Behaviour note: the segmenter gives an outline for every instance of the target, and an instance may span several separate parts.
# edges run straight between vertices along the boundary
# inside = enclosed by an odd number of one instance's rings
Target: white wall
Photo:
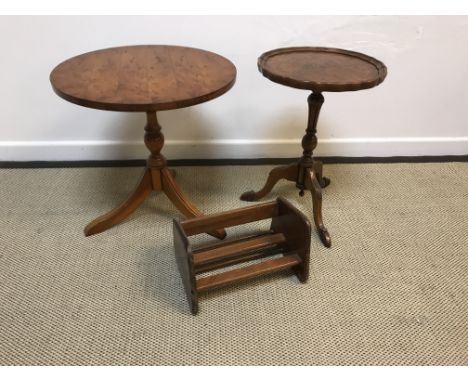
[[[166,139],[166,145],[163,152],[168,158],[226,158],[293,157],[301,154],[300,141],[306,126],[308,92],[278,85],[261,76],[256,67],[256,59],[263,51],[286,46],[329,46],[355,50],[377,57],[388,66],[388,78],[379,87],[365,91],[342,93],[326,93],[318,128],[319,144],[315,154],[329,156],[455,155],[468,154],[468,16],[388,16],[211,16],[85,17],[0,16],[0,105],[1,115],[0,136],[0,160],[68,160],[145,158],[148,153],[142,142],[144,114],[100,111],[84,108],[64,101],[53,93],[47,76],[54,66],[69,57],[92,50],[113,46],[136,44],[171,44],[191,46],[214,51],[230,59],[238,67],[238,79],[233,89],[220,98],[201,105],[174,111],[160,112],[160,119]]]

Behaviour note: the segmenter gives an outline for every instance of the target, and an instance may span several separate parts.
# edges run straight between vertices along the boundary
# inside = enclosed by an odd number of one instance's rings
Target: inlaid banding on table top
[[[186,47],[165,45],[139,45],[104,49],[83,54],[69,59],[60,64],[52,71],[50,78],[54,91],[61,97],[71,102],[87,107],[107,110],[126,111],[151,111],[181,108],[201,103],[217,97],[225,93],[234,85],[236,77],[236,69],[233,63],[220,55],[200,49]]]
[[[318,47],[299,47],[295,48],[282,48],[267,52],[258,58],[258,68],[264,76],[275,82],[293,87],[310,90],[315,92],[330,91],[336,92],[345,91],[360,90],[375,87],[385,79],[387,72],[386,66],[379,60],[361,53],[341,49]]]

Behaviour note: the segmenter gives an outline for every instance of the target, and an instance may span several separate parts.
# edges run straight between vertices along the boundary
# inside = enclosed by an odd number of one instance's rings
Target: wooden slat
[[[230,244],[209,250],[193,253],[194,261],[194,265],[197,266],[219,260],[235,256],[241,256],[244,254],[259,250],[277,246],[286,243],[286,237],[281,233],[268,235],[251,238],[247,240],[235,242]]]
[[[235,243],[248,240],[252,238],[257,237],[268,235],[270,235],[274,232],[270,230],[268,231],[258,231],[255,233],[250,234],[240,237],[229,237],[221,241],[219,240],[211,242],[199,244],[191,244],[192,251],[195,253],[201,252],[206,250],[210,250]]]
[[[181,223],[186,235],[190,236],[218,229],[239,225],[270,218],[277,215],[278,211],[278,207],[276,201],[272,201],[261,205],[255,205],[215,214],[188,219]]]
[[[245,267],[202,278],[196,281],[196,289],[200,292],[226,285],[236,282],[253,278],[262,275],[273,273],[300,264],[301,260],[299,256],[295,255],[289,255]]]
[[[276,246],[265,250],[257,251],[243,255],[239,257],[228,258],[224,260],[218,261],[195,267],[195,273],[196,275],[210,271],[250,261],[281,254],[285,256],[297,252],[285,252],[288,250],[285,248],[280,246]]]

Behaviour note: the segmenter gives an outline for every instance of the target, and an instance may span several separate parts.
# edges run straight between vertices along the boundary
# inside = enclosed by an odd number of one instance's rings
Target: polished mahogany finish
[[[245,201],[256,201],[267,195],[279,180],[284,179],[294,182],[300,190],[300,196],[304,195],[304,190],[309,190],[312,196],[314,221],[321,240],[325,246],[331,247],[331,237],[323,222],[322,211],[322,189],[330,185],[330,179],[323,177],[322,162],[313,158],[313,152],[317,145],[316,131],[320,110],[324,101],[323,91],[339,92],[360,90],[370,88],[378,85],[385,79],[387,72],[386,66],[375,58],[359,53],[341,49],[308,47],[278,49],[264,53],[258,60],[258,68],[263,75],[273,81],[291,87],[313,91],[308,98],[309,113],[306,133],[302,140],[303,155],[298,161],[287,166],[276,167],[271,171],[263,188],[258,191],[248,191],[241,195],[241,199]]]
[[[86,226],[85,231],[86,236],[101,232],[119,223],[135,210],[153,191],[162,191],[185,216],[194,217],[202,214],[184,195],[175,181],[172,172],[167,168],[165,159],[161,152],[164,145],[164,137],[157,119],[157,111],[186,107],[210,100],[227,92],[234,84],[236,77],[236,68],[229,60],[211,52],[187,47],[159,45],[142,45],[121,47],[99,50],[74,57],[60,64],[52,71],[50,78],[54,91],[63,98],[71,102],[90,108],[118,111],[146,112],[147,122],[145,127],[144,142],[151,154],[148,158],[146,168],[138,185],[130,197],[111,211],[97,218]],[[225,238],[225,231],[221,229],[208,232],[219,238]]]
[[[173,233],[176,258],[189,303],[193,314],[198,313],[198,293],[217,288],[286,269],[292,268],[301,282],[306,282],[309,276],[310,246],[310,237],[311,231],[310,224],[306,217],[284,198],[279,197],[276,201],[250,206],[216,214],[198,217],[181,222],[173,220]],[[188,237],[207,231],[213,231],[264,219],[271,219],[270,230],[266,232],[249,235],[231,241],[206,245],[192,246]],[[202,276],[203,273],[263,258],[270,258],[263,261],[218,273]]]
[[[317,93],[325,91],[336,92],[359,90],[375,87],[385,79],[387,72],[386,65],[372,57],[357,52],[341,49],[317,47],[293,47],[273,50],[265,53],[258,58],[258,68],[264,76],[277,83],[296,88],[310,90]]]
[[[64,99],[82,106],[99,109],[119,111],[138,111],[142,112],[175,109],[190,106],[211,100],[227,92],[234,84],[236,76],[236,68],[229,60],[212,52],[188,47],[157,45],[143,45],[111,48],[90,52],[71,58],[60,64],[52,71],[50,78],[54,91]]]

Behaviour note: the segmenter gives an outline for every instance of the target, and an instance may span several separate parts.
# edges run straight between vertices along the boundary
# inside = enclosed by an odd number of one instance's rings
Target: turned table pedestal
[[[163,191],[177,208],[188,218],[203,215],[185,196],[175,181],[171,171],[167,168],[165,158],[161,153],[164,143],[164,138],[157,117],[157,111],[181,108],[201,103],[215,98],[225,93],[233,86],[236,76],[236,68],[230,61],[223,57],[207,51],[179,46],[151,45],[112,48],[95,51],[74,57],[60,64],[52,71],[50,78],[54,91],[61,97],[73,103],[87,107],[106,110],[146,113],[147,121],[145,128],[144,141],[150,153],[144,173],[134,192],[122,203],[111,211],[95,219],[85,227],[85,235],[91,235],[104,231],[120,222],[135,210],[149,195],[152,191]],[[209,234],[223,239],[226,234],[222,229]]]
[[[258,191],[248,191],[241,195],[241,199],[245,201],[256,201],[267,195],[279,180],[284,179],[294,182],[299,189],[302,197],[305,190],[311,191],[313,206],[313,217],[321,240],[325,246],[331,247],[331,237],[323,222],[322,213],[322,189],[330,185],[330,180],[323,176],[322,162],[312,157],[317,144],[316,130],[320,110],[324,100],[322,92],[327,91],[335,92],[352,91],[370,88],[378,85],[385,79],[387,71],[384,64],[373,58],[356,52],[339,49],[306,47],[276,49],[265,53],[258,59],[258,68],[263,75],[272,81],[283,85],[312,91],[307,100],[309,108],[308,121],[306,132],[302,140],[303,153],[301,158],[296,162],[289,165],[275,168],[271,171],[263,188]]]

